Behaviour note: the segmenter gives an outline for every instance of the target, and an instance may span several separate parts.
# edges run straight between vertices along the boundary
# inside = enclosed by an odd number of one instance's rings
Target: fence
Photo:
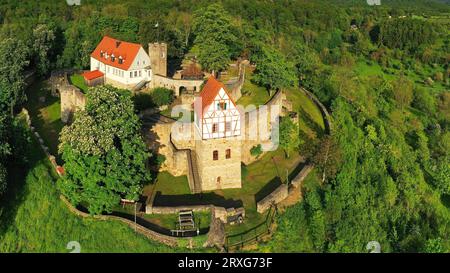
[[[277,213],[277,206],[272,206],[269,210],[265,221],[251,229],[245,232],[239,234],[227,236],[225,240],[225,249],[227,252],[233,249],[238,249],[242,248],[246,245],[256,242],[260,241],[263,237],[272,233],[273,224],[275,220],[275,217]]]

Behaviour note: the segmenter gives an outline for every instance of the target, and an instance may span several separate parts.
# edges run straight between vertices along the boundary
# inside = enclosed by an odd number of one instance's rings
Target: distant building
[[[229,188],[241,188],[241,114],[235,103],[226,90],[224,85],[211,76],[194,102],[194,120],[195,132],[197,136],[195,142],[195,151],[202,191]]]

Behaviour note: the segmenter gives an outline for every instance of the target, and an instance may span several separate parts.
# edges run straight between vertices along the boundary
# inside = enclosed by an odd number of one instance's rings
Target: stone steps
[[[195,152],[191,150],[189,150],[188,157],[189,173],[189,177],[192,181],[191,182],[193,189],[191,186],[191,190],[194,194],[199,193],[202,191],[201,187],[201,183],[200,176],[198,170],[198,166]]]

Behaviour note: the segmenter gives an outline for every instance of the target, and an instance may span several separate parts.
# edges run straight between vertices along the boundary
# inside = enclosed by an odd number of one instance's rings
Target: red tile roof
[[[128,70],[139,51],[143,47],[139,44],[121,41],[104,35],[104,37],[90,56],[108,65],[125,70]],[[119,55],[124,59],[121,65],[119,62]],[[111,55],[115,55],[115,60],[111,62]],[[108,57],[107,60],[105,57],[107,53]],[[101,56],[103,52],[105,55]]]
[[[219,82],[214,76],[210,76],[207,81],[199,95],[194,102],[194,106],[196,111],[197,111],[197,116],[202,119],[204,111],[212,104],[210,103],[212,103],[222,87],[224,90],[230,98],[230,99],[234,105],[235,104],[233,100],[229,94],[228,93],[223,83]],[[201,107],[199,104],[199,98],[203,99],[202,100],[201,103]],[[199,107],[196,106],[198,105]]]
[[[101,77],[105,76],[104,75],[104,73],[102,73],[102,72],[98,70],[93,70],[95,71],[90,71],[83,73],[83,76],[85,80],[90,80],[95,79]]]

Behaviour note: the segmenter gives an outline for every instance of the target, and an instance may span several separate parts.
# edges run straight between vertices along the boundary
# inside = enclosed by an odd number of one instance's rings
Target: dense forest
[[[150,42],[161,41],[168,43],[169,56],[175,63],[187,55],[195,55],[204,69],[210,71],[223,71],[230,62],[240,57],[247,58],[256,65],[254,82],[270,91],[293,86],[302,86],[314,93],[332,114],[332,132],[329,137],[319,130],[314,141],[302,134],[295,150],[310,157],[316,165],[317,179],[309,179],[304,186],[303,202],[284,211],[278,218],[278,229],[271,241],[261,246],[259,250],[272,251],[335,252],[365,252],[367,243],[374,240],[380,242],[383,252],[450,252],[450,42],[450,4],[445,1],[382,1],[380,6],[370,6],[364,1],[306,1],[224,0],[220,1],[188,0],[120,1],[116,0],[82,1],[81,6],[70,6],[64,1],[5,0],[0,3],[0,158],[0,195],[8,191],[11,171],[26,164],[25,152],[29,139],[15,116],[26,100],[24,74],[33,69],[41,77],[47,77],[52,69],[73,68],[89,68],[89,55],[104,35],[146,45]],[[0,222],[0,239],[5,225]]]

